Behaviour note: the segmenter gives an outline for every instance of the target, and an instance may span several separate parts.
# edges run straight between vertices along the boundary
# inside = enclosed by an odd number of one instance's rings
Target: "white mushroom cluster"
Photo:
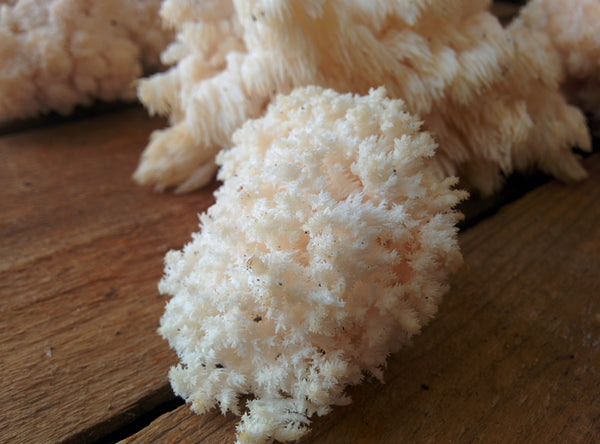
[[[466,186],[488,195],[501,185],[504,176],[516,171],[538,169],[564,180],[584,179],[586,173],[570,150],[574,145],[588,150],[590,141],[583,113],[567,104],[559,89],[561,64],[545,33],[515,25],[505,29],[489,11],[490,0],[302,0],[213,0],[201,2],[165,0],[162,11],[164,19],[177,31],[177,40],[162,56],[173,68],[140,82],[139,97],[151,112],[170,115],[171,126],[155,133],[143,156],[134,177],[139,183],[185,192],[203,185],[214,177],[216,153],[231,145],[231,134],[248,119],[259,117],[277,93],[287,94],[295,87],[316,85],[342,92],[366,94],[370,88],[384,86],[391,97],[403,99],[409,111],[420,117],[439,143],[438,160],[443,175],[458,175]]]
[[[158,12],[162,0],[2,0],[0,6],[0,121],[24,118],[51,111],[67,115],[78,105],[90,105],[94,100],[111,101],[117,100],[132,101],[136,98],[135,83],[140,76],[156,71],[160,66],[159,56],[173,37],[173,33],[163,28]]]
[[[182,251],[169,251],[159,291],[171,295],[158,332],[175,348],[181,362],[169,372],[174,391],[191,403],[193,411],[201,413],[216,406],[243,416],[238,427],[238,443],[250,443],[295,440],[308,431],[311,417],[328,413],[332,406],[350,402],[343,389],[371,374],[380,379],[387,358],[432,319],[448,286],[447,276],[462,264],[455,225],[460,216],[453,208],[467,193],[454,189],[455,177],[439,181],[433,156],[437,145],[430,134],[421,130],[421,122],[408,114],[402,101],[387,99],[385,89],[379,88],[362,97],[308,86],[276,98],[264,117],[246,122],[233,136],[234,148],[219,153],[221,187],[216,193],[216,203],[201,215],[200,229]],[[242,395],[250,395],[245,406],[239,403]]]
[[[545,33],[550,40],[560,59],[563,70],[563,75],[561,79],[562,88],[570,101],[593,115],[596,120],[600,118],[600,3],[596,0],[530,0],[522,10],[517,21],[519,26],[523,26],[527,29]]]

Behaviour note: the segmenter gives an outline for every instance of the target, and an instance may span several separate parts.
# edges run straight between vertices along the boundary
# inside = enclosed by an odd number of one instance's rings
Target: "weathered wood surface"
[[[0,298],[0,442],[46,443],[64,441],[82,442],[102,436],[173,396],[168,386],[167,371],[176,358],[155,331],[166,300],[158,296],[156,285],[162,271],[162,258],[168,249],[182,246],[197,226],[196,214],[213,202],[211,189],[181,197],[160,194],[134,185],[131,175],[151,130],[165,124],[162,120],[148,118],[143,108],[133,108],[91,119],[66,123],[1,137],[0,146]]]
[[[441,306],[438,317],[414,340],[415,344],[390,357],[385,384],[369,381],[349,390],[354,402],[314,421],[313,431],[302,443],[428,443],[457,442],[516,443],[524,442],[591,443],[600,442],[600,206],[600,153],[584,161],[592,176],[584,183],[567,185],[552,181],[504,207],[492,217],[461,233],[460,240],[466,264],[452,280],[452,289]],[[196,417],[185,405],[165,415],[127,440],[127,444],[156,442],[205,443],[233,442],[237,418],[232,415],[223,416],[216,412]]]

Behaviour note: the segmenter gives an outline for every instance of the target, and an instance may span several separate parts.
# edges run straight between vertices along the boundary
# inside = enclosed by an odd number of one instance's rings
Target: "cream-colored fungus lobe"
[[[429,133],[421,131],[421,123],[407,112],[402,101],[387,99],[385,89],[372,90],[367,96],[343,95],[316,87],[297,89],[288,96],[278,96],[263,118],[246,122],[233,136],[234,148],[219,153],[221,187],[216,193],[216,203],[201,215],[200,230],[182,250],[167,254],[165,274],[159,286],[161,292],[171,295],[158,331],[178,353],[181,363],[171,370],[170,377],[174,391],[188,401],[198,414],[215,407],[242,415],[237,438],[240,443],[294,440],[308,432],[311,417],[328,413],[332,406],[350,402],[343,390],[369,374],[381,378],[387,355],[397,350],[431,320],[448,285],[447,278],[462,262],[454,226],[460,215],[452,209],[467,193],[453,189],[456,178],[438,179],[432,158],[437,146]],[[245,406],[239,404],[241,395],[251,395]]]
[[[173,37],[172,31],[163,29],[158,12],[162,0],[0,0],[0,117],[0,121],[29,117],[51,111],[67,115],[78,105],[90,105],[94,100],[111,101],[118,100],[133,101],[136,97],[135,83],[140,76],[158,70],[160,66],[159,56]]]
[[[437,155],[440,177],[458,175],[466,186],[488,195],[501,185],[504,174],[538,168],[565,181],[585,178],[585,172],[570,149],[576,145],[587,150],[590,144],[584,117],[578,109],[568,105],[559,90],[560,62],[545,33],[519,27],[504,28],[489,11],[490,0],[302,0],[249,0],[192,2],[180,0],[166,0],[161,11],[165,20],[178,31],[176,42],[163,54],[163,60],[174,65],[170,70],[140,82],[139,97],[151,112],[170,115],[171,127],[155,132],[134,176],[138,182],[162,189],[173,187],[181,193],[210,182],[216,169],[214,158],[221,149],[231,146],[231,134],[248,119],[259,117],[276,93],[288,93],[297,86],[317,85],[341,92],[367,93],[370,88],[384,86],[391,97],[404,99],[408,110],[420,118],[439,144]]]
[[[530,0],[522,10],[514,26],[521,26],[531,30],[542,32],[548,37],[557,53],[562,65],[563,73],[561,80],[561,87],[569,100],[591,114],[597,120],[600,116],[600,3],[596,0]]]

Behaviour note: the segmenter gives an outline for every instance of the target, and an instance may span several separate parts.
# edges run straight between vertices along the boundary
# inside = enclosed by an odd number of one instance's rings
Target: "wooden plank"
[[[591,443],[600,441],[600,211],[600,154],[594,154],[584,162],[592,177],[583,183],[570,185],[550,182],[500,210],[492,217],[461,233],[460,241],[467,265],[452,279],[452,289],[445,299],[437,318],[407,347],[390,358],[384,385],[370,380],[348,390],[354,402],[314,421],[312,433],[302,443],[485,442],[490,443],[543,442]],[[180,406],[125,441],[129,444],[153,442],[233,442],[237,418],[232,415],[222,416],[215,412],[200,416],[193,415],[187,406]]]
[[[82,442],[102,436],[173,396],[167,383],[167,370],[177,359],[155,331],[166,301],[157,294],[156,285],[162,273],[162,258],[168,249],[182,246],[197,227],[197,214],[213,202],[212,189],[184,196],[162,195],[133,184],[131,175],[151,130],[164,125],[165,121],[148,118],[144,110],[137,107],[91,119],[0,137],[0,203],[2,210],[0,229],[0,401],[3,410],[0,425],[0,442]]]

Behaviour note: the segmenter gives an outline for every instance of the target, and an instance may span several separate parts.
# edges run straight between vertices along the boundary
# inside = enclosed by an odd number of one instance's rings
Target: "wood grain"
[[[161,120],[148,118],[144,110],[136,107],[96,118],[0,137],[0,199],[2,210],[0,234],[0,403],[3,412],[0,424],[0,442],[82,442],[102,436],[173,396],[167,383],[167,370],[177,359],[155,332],[165,301],[157,294],[156,286],[162,272],[162,258],[167,250],[183,245],[197,226],[197,214],[213,202],[212,189],[185,196],[162,195],[135,185],[130,178],[151,130],[166,124]]]
[[[438,317],[414,340],[414,344],[390,358],[384,385],[370,380],[348,391],[355,402],[313,422],[313,431],[302,443],[388,443],[409,442],[424,443],[457,442],[514,443],[531,442],[592,443],[600,441],[600,208],[600,153],[584,161],[592,176],[585,182],[567,186],[553,181],[537,189],[460,235],[466,266],[452,279],[452,288],[441,307]],[[222,416],[216,412],[196,417],[185,405],[163,416],[127,440],[128,444],[158,442],[198,443],[233,442],[237,418],[232,415]]]

